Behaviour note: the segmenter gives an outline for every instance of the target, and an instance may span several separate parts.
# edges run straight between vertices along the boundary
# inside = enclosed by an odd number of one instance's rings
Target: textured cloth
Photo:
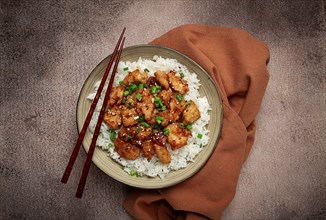
[[[133,189],[124,202],[124,206],[131,215],[138,219],[220,219],[223,211],[234,197],[237,183],[242,165],[247,158],[254,141],[256,127],[255,118],[259,110],[268,80],[267,64],[269,60],[269,52],[267,46],[262,42],[254,38],[245,31],[238,29],[201,25],[185,25],[173,29],[150,43],[173,48],[188,56],[197,62],[210,74],[217,85],[223,99],[223,124],[221,136],[215,151],[202,169],[192,177],[177,185],[167,188],[156,190]]]

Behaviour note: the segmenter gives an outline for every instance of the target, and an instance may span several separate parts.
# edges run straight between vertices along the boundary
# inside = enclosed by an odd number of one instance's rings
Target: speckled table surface
[[[84,81],[93,68],[112,51],[116,40],[123,26],[127,27],[127,46],[146,43],[174,27],[188,23],[199,23],[243,28],[269,45],[271,56],[269,67],[270,80],[258,119],[258,127],[254,147],[242,170],[235,198],[223,214],[223,219],[261,219],[326,218],[326,126],[325,112],[326,106],[325,87],[326,21],[324,1],[218,1],[130,1],[124,0],[104,1],[96,0],[84,2],[74,1],[16,1],[0,0],[0,55],[1,93],[0,106],[1,110],[0,137],[0,219],[131,219],[121,205],[129,187],[114,180],[92,165],[83,199],[76,199],[74,195],[86,153],[81,151],[68,185],[61,184],[60,179],[77,136],[75,111],[78,95]]]

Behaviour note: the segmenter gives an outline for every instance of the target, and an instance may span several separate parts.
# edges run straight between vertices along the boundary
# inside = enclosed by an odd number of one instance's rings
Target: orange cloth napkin
[[[234,197],[240,170],[249,153],[254,141],[256,127],[255,118],[259,110],[268,80],[267,64],[269,60],[269,51],[266,45],[243,30],[216,26],[196,25],[183,25],[168,32],[150,43],[173,48],[185,54],[197,62],[211,75],[218,87],[223,101],[223,125],[220,140],[212,156],[202,169],[192,177],[177,185],[167,188],[156,190],[133,189],[124,202],[125,209],[133,216],[138,219],[220,219],[223,211]]]

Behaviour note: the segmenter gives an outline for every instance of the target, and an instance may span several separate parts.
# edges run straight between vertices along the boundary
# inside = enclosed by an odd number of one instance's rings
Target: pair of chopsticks
[[[124,28],[121,34],[114,51],[110,59],[104,75],[102,79],[99,87],[90,109],[88,113],[82,129],[80,133],[73,151],[71,155],[70,159],[63,176],[61,180],[62,183],[67,183],[69,177],[78,154],[81,145],[92,117],[94,111],[97,104],[102,91],[109,73],[115,59],[115,63],[113,68],[108,86],[106,91],[104,100],[100,112],[91,143],[84,166],[76,194],[77,199],[82,197],[82,196],[91,163],[92,157],[94,153],[96,143],[99,133],[105,110],[107,102],[108,102],[114,79],[117,69],[120,58],[125,40],[125,37],[123,37],[126,28]]]

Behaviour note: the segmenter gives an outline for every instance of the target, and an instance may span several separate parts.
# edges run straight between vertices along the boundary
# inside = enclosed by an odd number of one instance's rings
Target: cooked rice
[[[194,162],[195,156],[202,150],[204,146],[208,144],[209,138],[208,133],[210,132],[205,128],[210,119],[209,113],[210,106],[206,97],[199,94],[200,81],[195,73],[190,73],[187,68],[179,63],[175,59],[163,58],[155,55],[152,60],[139,58],[138,61],[133,62],[127,61],[120,61],[118,67],[116,77],[113,85],[116,86],[127,75],[128,71],[132,71],[138,68],[142,71],[147,68],[149,71],[149,76],[153,76],[155,72],[159,70],[167,72],[172,70],[178,73],[178,74],[182,72],[185,75],[183,79],[187,81],[189,88],[189,92],[184,96],[186,100],[192,100],[196,103],[202,116],[192,125],[192,137],[189,138],[186,146],[176,150],[171,150],[170,146],[167,147],[171,155],[171,164],[162,164],[155,155],[150,162],[145,157],[141,156],[134,160],[127,160],[119,156],[119,155],[114,149],[114,145],[110,138],[109,128],[103,121],[96,145],[107,151],[109,156],[122,165],[124,170],[131,175],[141,176],[146,175],[152,177],[159,176],[162,180],[171,170],[178,170],[186,167],[188,163]],[[89,126],[90,131],[93,133],[95,129],[96,124],[103,101],[104,97],[104,91],[101,96]],[[95,91],[88,95],[87,99],[93,100],[100,84],[100,80],[94,85]],[[201,139],[197,137],[198,134],[203,134]],[[123,70],[128,66],[128,70]]]

